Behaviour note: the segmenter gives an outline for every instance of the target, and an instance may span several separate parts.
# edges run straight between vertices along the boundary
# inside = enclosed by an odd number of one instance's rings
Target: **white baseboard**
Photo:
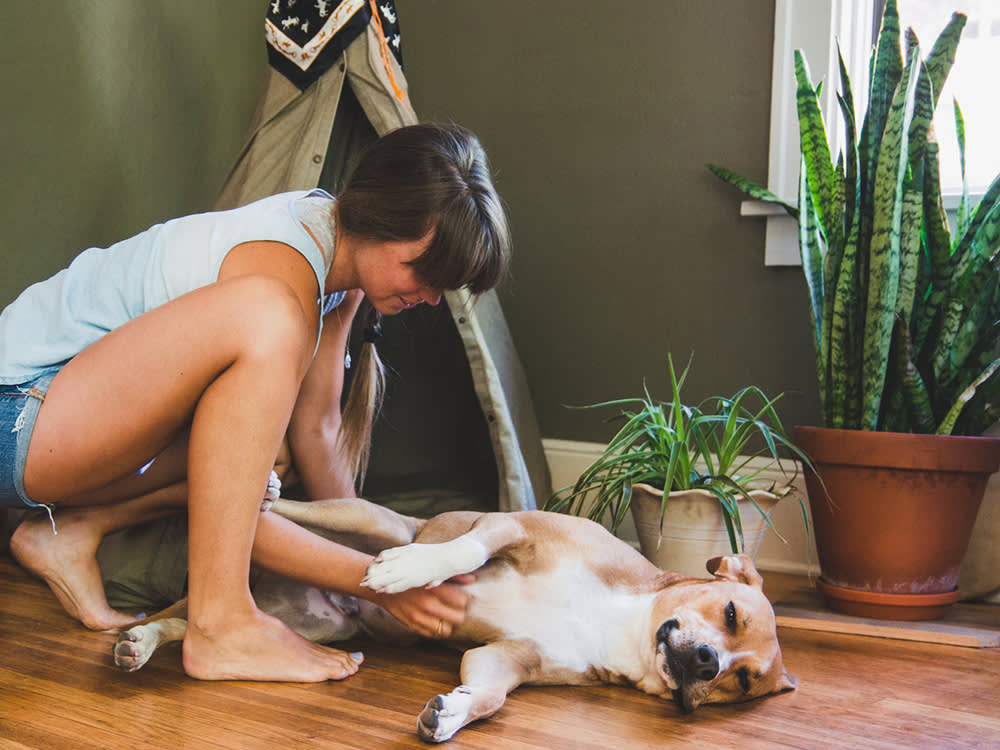
[[[811,536],[807,536],[798,497],[805,499],[805,490],[800,471],[796,474],[793,462],[788,462],[788,473],[797,477],[792,483],[795,492],[776,506],[771,518],[772,524],[785,541],[769,530],[763,541],[756,563],[760,570],[807,575],[818,575],[818,565],[815,558],[815,546]],[[553,488],[559,489],[572,485],[586,468],[601,455],[606,446],[598,443],[552,439],[542,440],[551,475]],[[619,536],[634,546],[638,546],[635,530],[630,518],[619,530]],[[761,478],[783,484],[788,482],[781,470],[776,467],[762,472]],[[768,463],[760,459],[753,459],[751,465]],[[806,502],[806,513],[808,518],[808,506]]]

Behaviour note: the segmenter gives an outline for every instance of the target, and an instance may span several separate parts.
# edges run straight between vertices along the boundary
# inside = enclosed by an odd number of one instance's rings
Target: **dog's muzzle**
[[[688,699],[696,683],[706,683],[718,676],[720,667],[718,654],[715,648],[708,644],[671,644],[671,635],[680,629],[679,623],[674,617],[665,621],[658,629],[657,636],[658,651],[664,656],[663,666],[675,686],[672,691],[675,703],[686,711],[691,711],[694,707]]]

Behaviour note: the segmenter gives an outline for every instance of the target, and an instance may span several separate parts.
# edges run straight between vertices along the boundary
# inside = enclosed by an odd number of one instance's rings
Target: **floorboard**
[[[415,718],[428,698],[455,686],[460,655],[433,643],[408,649],[370,642],[348,644],[367,655],[362,671],[346,681],[312,685],[198,682],[184,676],[177,647],[162,650],[140,673],[117,672],[111,661],[112,634],[88,632],[65,615],[44,585],[21,570],[8,556],[0,553],[0,750],[111,750],[139,747],[194,750],[373,749],[427,747],[414,735]],[[527,687],[517,690],[496,717],[470,726],[448,745],[455,750],[592,750],[677,747],[759,749],[862,748],[872,750],[907,748],[1000,748],[1000,649],[962,647],[783,628],[779,630],[787,667],[801,679],[798,691],[738,706],[704,707],[686,716],[672,704],[625,687]],[[809,584],[787,576],[765,576],[772,601]]]

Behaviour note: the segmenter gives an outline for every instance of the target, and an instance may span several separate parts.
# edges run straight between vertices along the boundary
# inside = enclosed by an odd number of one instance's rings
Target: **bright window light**
[[[965,123],[966,151],[966,173],[970,192],[975,196],[983,193],[989,184],[1000,171],[1000,100],[995,86],[988,83],[1000,68],[1000,2],[996,0],[897,0],[902,29],[913,27],[921,46],[921,56],[925,58],[933,42],[955,11],[964,13],[969,19],[963,31],[956,55],[956,60],[939,100],[934,122],[941,153],[941,175],[943,191],[948,195],[961,194],[961,180],[953,105],[957,98]]]

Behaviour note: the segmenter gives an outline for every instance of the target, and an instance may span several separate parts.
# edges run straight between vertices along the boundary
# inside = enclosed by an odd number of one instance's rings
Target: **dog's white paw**
[[[448,694],[435,696],[428,702],[418,718],[417,729],[419,737],[426,742],[439,743],[449,740],[469,721],[472,697],[468,688],[461,686]]]
[[[382,551],[369,567],[362,584],[380,593],[395,593],[423,586],[436,586],[454,576],[476,570],[486,562],[486,549],[477,541],[463,537],[440,544],[427,544],[415,543]]]

